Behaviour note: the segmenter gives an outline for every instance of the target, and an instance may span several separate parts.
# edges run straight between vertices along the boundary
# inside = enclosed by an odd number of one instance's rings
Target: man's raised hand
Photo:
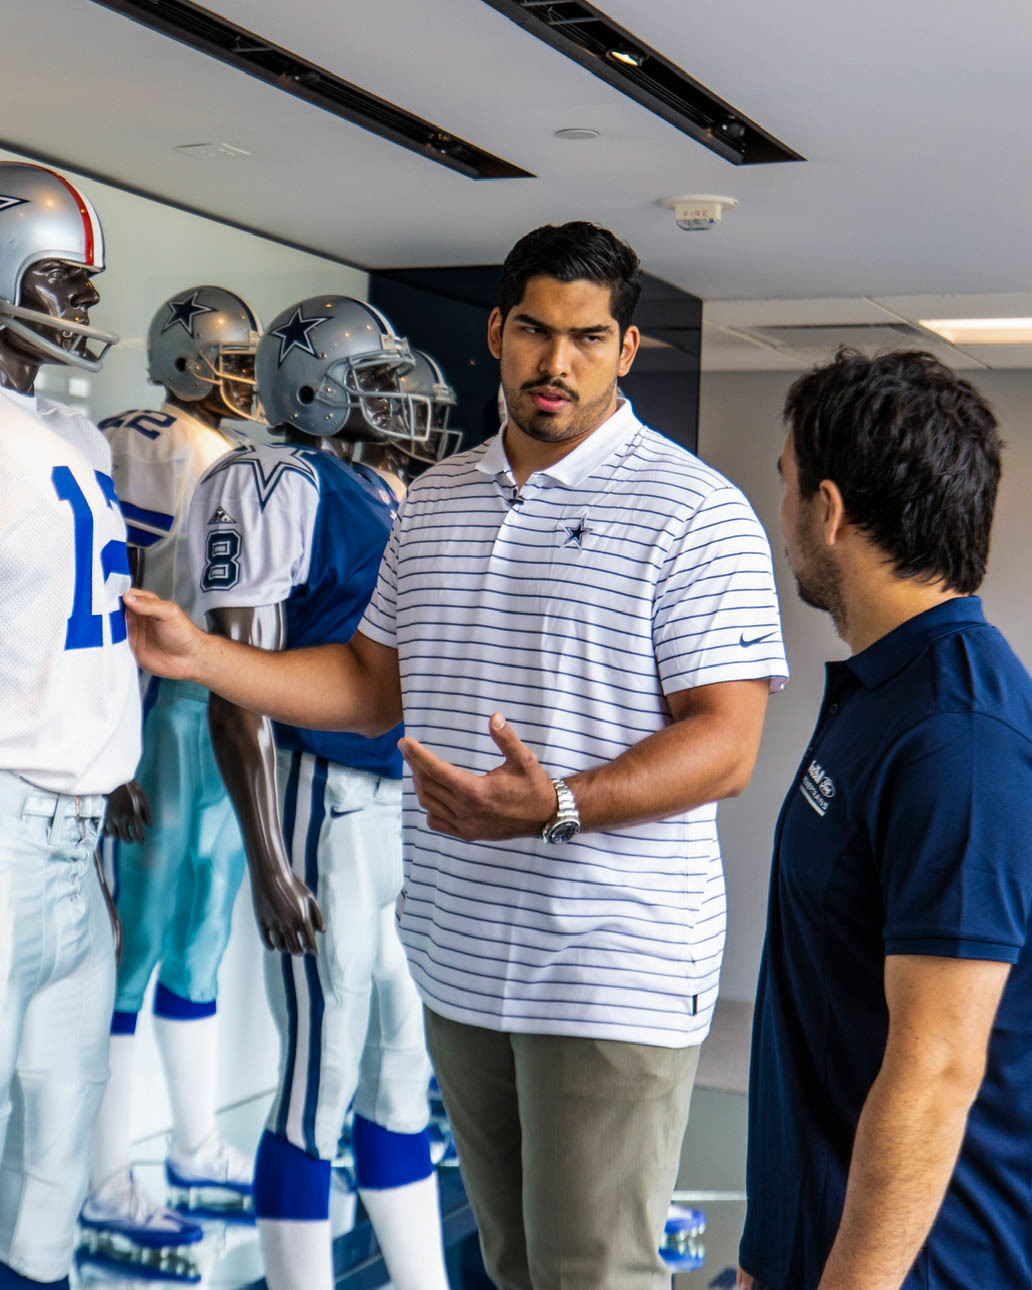
[[[466,771],[442,759],[414,739],[405,737],[398,745],[412,772],[415,789],[431,829],[468,841],[499,840],[536,835],[557,810],[556,793],[549,776],[530,749],[525,746],[500,713],[492,714],[488,731],[504,758],[503,763],[482,776]]]

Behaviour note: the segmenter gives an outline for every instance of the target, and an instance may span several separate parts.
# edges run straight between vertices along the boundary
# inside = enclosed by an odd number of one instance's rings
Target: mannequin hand
[[[256,918],[263,943],[268,949],[293,954],[316,953],[315,933],[325,931],[325,922],[315,897],[301,879],[288,870],[277,867],[258,876],[252,865],[252,892]]]
[[[469,841],[497,840],[536,835],[556,811],[556,792],[549,776],[530,749],[525,746],[499,712],[490,716],[489,733],[504,757],[503,763],[482,776],[459,768],[435,755],[414,739],[403,738],[398,745],[412,772],[415,789],[432,830]]]
[[[108,794],[108,808],[105,824],[105,834],[127,843],[140,843],[144,840],[145,828],[152,824],[152,816],[148,800],[138,781],[132,780]]]
[[[95,869],[105,902],[112,929],[114,944],[116,968],[120,962],[123,939],[122,925],[117,909],[106,882],[104,875],[99,848],[94,854],[94,861]]]
[[[193,668],[208,638],[177,605],[145,590],[132,589],[123,596],[126,613],[130,645],[141,669],[155,675],[178,679],[192,679]]]
[[[737,1274],[735,1286],[735,1290],[752,1290],[754,1279],[752,1275],[746,1272],[739,1266],[737,1269]]]

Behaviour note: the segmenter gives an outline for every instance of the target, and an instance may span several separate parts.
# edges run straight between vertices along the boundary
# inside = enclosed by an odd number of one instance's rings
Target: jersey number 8
[[[241,537],[237,530],[218,530],[208,533],[206,545],[206,564],[201,581],[202,590],[207,591],[232,588],[238,581],[240,572],[238,560],[241,544]]]

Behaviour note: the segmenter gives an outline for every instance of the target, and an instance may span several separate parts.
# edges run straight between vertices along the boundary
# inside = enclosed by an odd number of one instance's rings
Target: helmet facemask
[[[0,299],[0,327],[11,332],[42,361],[72,366],[94,373],[101,370],[103,360],[109,349],[119,341],[118,336],[88,324],[23,303],[27,285],[30,295],[39,295],[43,303],[43,292],[34,290],[34,279],[30,276],[37,267],[52,262],[62,267],[67,273],[86,272],[82,266],[56,257],[44,256],[27,268],[18,285],[19,304]],[[91,351],[86,345],[91,339],[103,347],[97,352]],[[81,304],[77,310],[86,316],[89,306]]]

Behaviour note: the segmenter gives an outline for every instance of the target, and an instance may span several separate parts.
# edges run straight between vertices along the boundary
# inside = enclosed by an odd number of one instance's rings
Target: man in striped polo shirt
[[[509,419],[498,436],[431,469],[414,483],[398,517],[370,606],[352,643],[270,655],[198,633],[173,607],[141,594],[133,595],[135,646],[147,669],[198,680],[233,701],[295,724],[381,733],[404,716],[408,735],[401,745],[412,772],[405,808],[406,886],[399,903],[400,930],[426,1010],[428,1036],[491,1276],[502,1290],[658,1290],[669,1281],[656,1252],[677,1165],[698,1054],[715,1002],[724,932],[724,894],[713,804],[744,789],[755,759],[768,691],[787,675],[768,542],[743,494],[689,453],[642,425],[616,388],[637,352],[638,257],[604,228],[580,222],[534,230],[506,258],[488,339],[499,364]]]

